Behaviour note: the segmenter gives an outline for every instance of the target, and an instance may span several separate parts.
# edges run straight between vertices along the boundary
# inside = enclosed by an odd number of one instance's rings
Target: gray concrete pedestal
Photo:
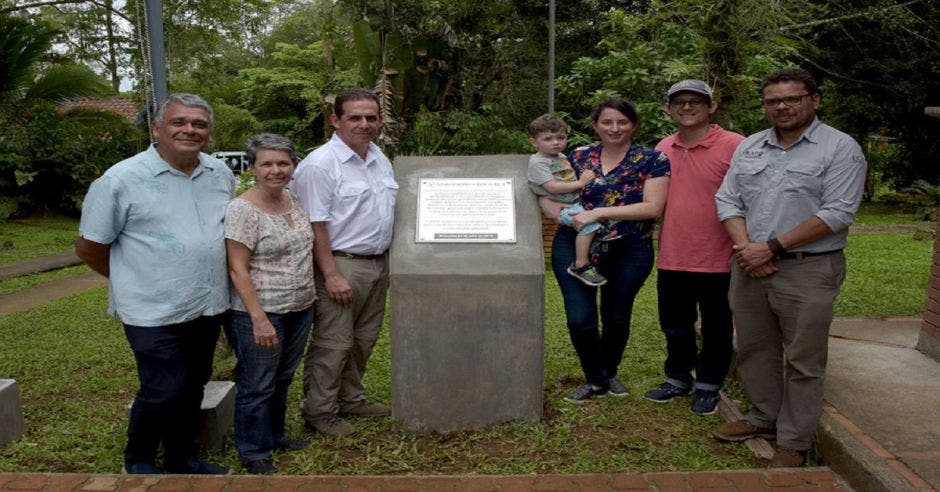
[[[422,432],[447,432],[484,427],[508,421],[536,421],[541,417],[543,380],[544,261],[538,206],[526,183],[527,155],[462,157],[399,157],[395,163],[396,178],[400,187],[397,201],[395,234],[390,259],[390,280],[392,375],[392,417],[402,420],[407,429]],[[420,178],[513,178],[516,231],[516,243],[416,243],[415,236],[418,184]]]
[[[25,431],[25,421],[23,415],[18,386],[16,381],[12,379],[0,379],[0,447],[12,442],[22,436]]]

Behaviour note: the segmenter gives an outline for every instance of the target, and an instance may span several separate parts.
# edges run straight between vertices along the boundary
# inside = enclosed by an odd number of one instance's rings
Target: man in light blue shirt
[[[764,80],[762,103],[773,127],[748,137],[735,149],[730,169],[716,195],[717,214],[734,243],[729,298],[737,331],[738,370],[745,392],[753,405],[745,419],[721,424],[712,434],[721,441],[741,441],[754,437],[776,438],[777,448],[769,467],[794,467],[803,465],[821,414],[829,328],[835,299],[845,275],[844,249],[849,226],[858,212],[867,166],[859,144],[851,137],[819,121],[815,115],[822,99],[814,78],[802,69],[784,69],[773,73]]]
[[[189,94],[171,94],[157,110],[152,129],[157,142],[146,150],[115,165],[93,182],[84,201],[76,252],[93,270],[109,278],[109,315],[119,314],[136,360],[141,385],[132,407],[128,425],[128,441],[124,454],[124,468],[127,473],[159,474],[155,459],[161,442],[164,448],[164,469],[171,473],[224,474],[228,469],[197,459],[196,441],[203,388],[210,376],[223,313],[228,309],[228,281],[223,233],[223,219],[227,202],[234,196],[235,182],[232,172],[219,160],[200,152],[209,141],[213,123],[213,110],[202,98]]]

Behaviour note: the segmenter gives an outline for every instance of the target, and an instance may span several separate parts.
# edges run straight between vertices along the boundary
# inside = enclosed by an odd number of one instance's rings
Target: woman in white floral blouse
[[[225,325],[226,336],[237,357],[235,425],[236,450],[248,473],[263,474],[276,472],[272,459],[273,451],[305,449],[308,442],[288,439],[284,433],[288,389],[303,352],[314,315],[313,231],[309,220],[287,188],[298,161],[293,143],[284,136],[261,133],[252,137],[245,143],[250,170],[257,184],[229,203],[225,217],[225,236],[229,272],[232,283],[231,306]]]

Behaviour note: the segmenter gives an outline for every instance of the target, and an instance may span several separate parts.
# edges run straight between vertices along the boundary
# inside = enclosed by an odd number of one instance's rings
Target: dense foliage
[[[133,127],[118,116],[108,113],[76,111],[65,113],[58,110],[57,103],[72,97],[105,95],[109,86],[86,66],[73,64],[52,64],[38,74],[36,70],[58,32],[47,24],[30,22],[20,18],[0,15],[0,73],[0,152],[0,219],[5,219],[18,211],[29,213],[56,210],[68,212],[76,211],[89,184],[109,166],[138,149],[139,134]]]
[[[807,34],[811,39],[806,54],[807,68],[826,80],[826,117],[839,127],[856,136],[885,136],[868,142],[873,171],[901,188],[919,178],[938,185],[940,177],[940,120],[924,115],[924,106],[940,106],[940,2],[904,2],[860,0],[837,0],[828,3],[827,14],[836,20],[812,26]],[[895,141],[891,149],[877,143],[886,141]]]
[[[213,150],[236,150],[253,131],[272,131],[289,135],[304,149],[319,145],[330,133],[329,117],[332,98],[341,89],[359,84],[377,89],[387,126],[380,140],[390,154],[477,154],[529,152],[525,126],[547,108],[548,2],[532,0],[222,0],[210,2],[167,0],[163,1],[170,89],[199,93],[217,107],[218,115]],[[856,137],[867,148],[874,173],[870,195],[890,187],[899,190],[918,179],[937,183],[940,122],[924,116],[923,107],[940,103],[940,5],[924,0],[788,0],[556,0],[556,108],[572,125],[572,145],[591,140],[588,108],[601,97],[617,94],[637,102],[643,122],[637,140],[650,146],[674,128],[662,110],[664,89],[686,76],[705,79],[714,86],[720,106],[716,121],[733,130],[748,134],[766,125],[758,100],[760,79],[773,69],[791,65],[809,69],[823,82],[823,118]],[[31,8],[26,0],[0,0],[0,15],[27,24],[27,31],[43,25],[24,20],[37,17],[54,29],[22,34],[46,49],[16,64],[27,71],[0,81],[0,97],[16,84],[21,100],[24,84],[62,64],[78,62],[92,68],[118,88],[142,79],[139,2],[52,0]],[[0,158],[7,171],[28,155],[8,153]]]

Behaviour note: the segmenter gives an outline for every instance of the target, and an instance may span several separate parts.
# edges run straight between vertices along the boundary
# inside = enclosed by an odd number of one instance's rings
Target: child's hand
[[[583,185],[586,185],[595,179],[596,176],[594,172],[590,170],[586,170],[581,173],[579,180]]]

